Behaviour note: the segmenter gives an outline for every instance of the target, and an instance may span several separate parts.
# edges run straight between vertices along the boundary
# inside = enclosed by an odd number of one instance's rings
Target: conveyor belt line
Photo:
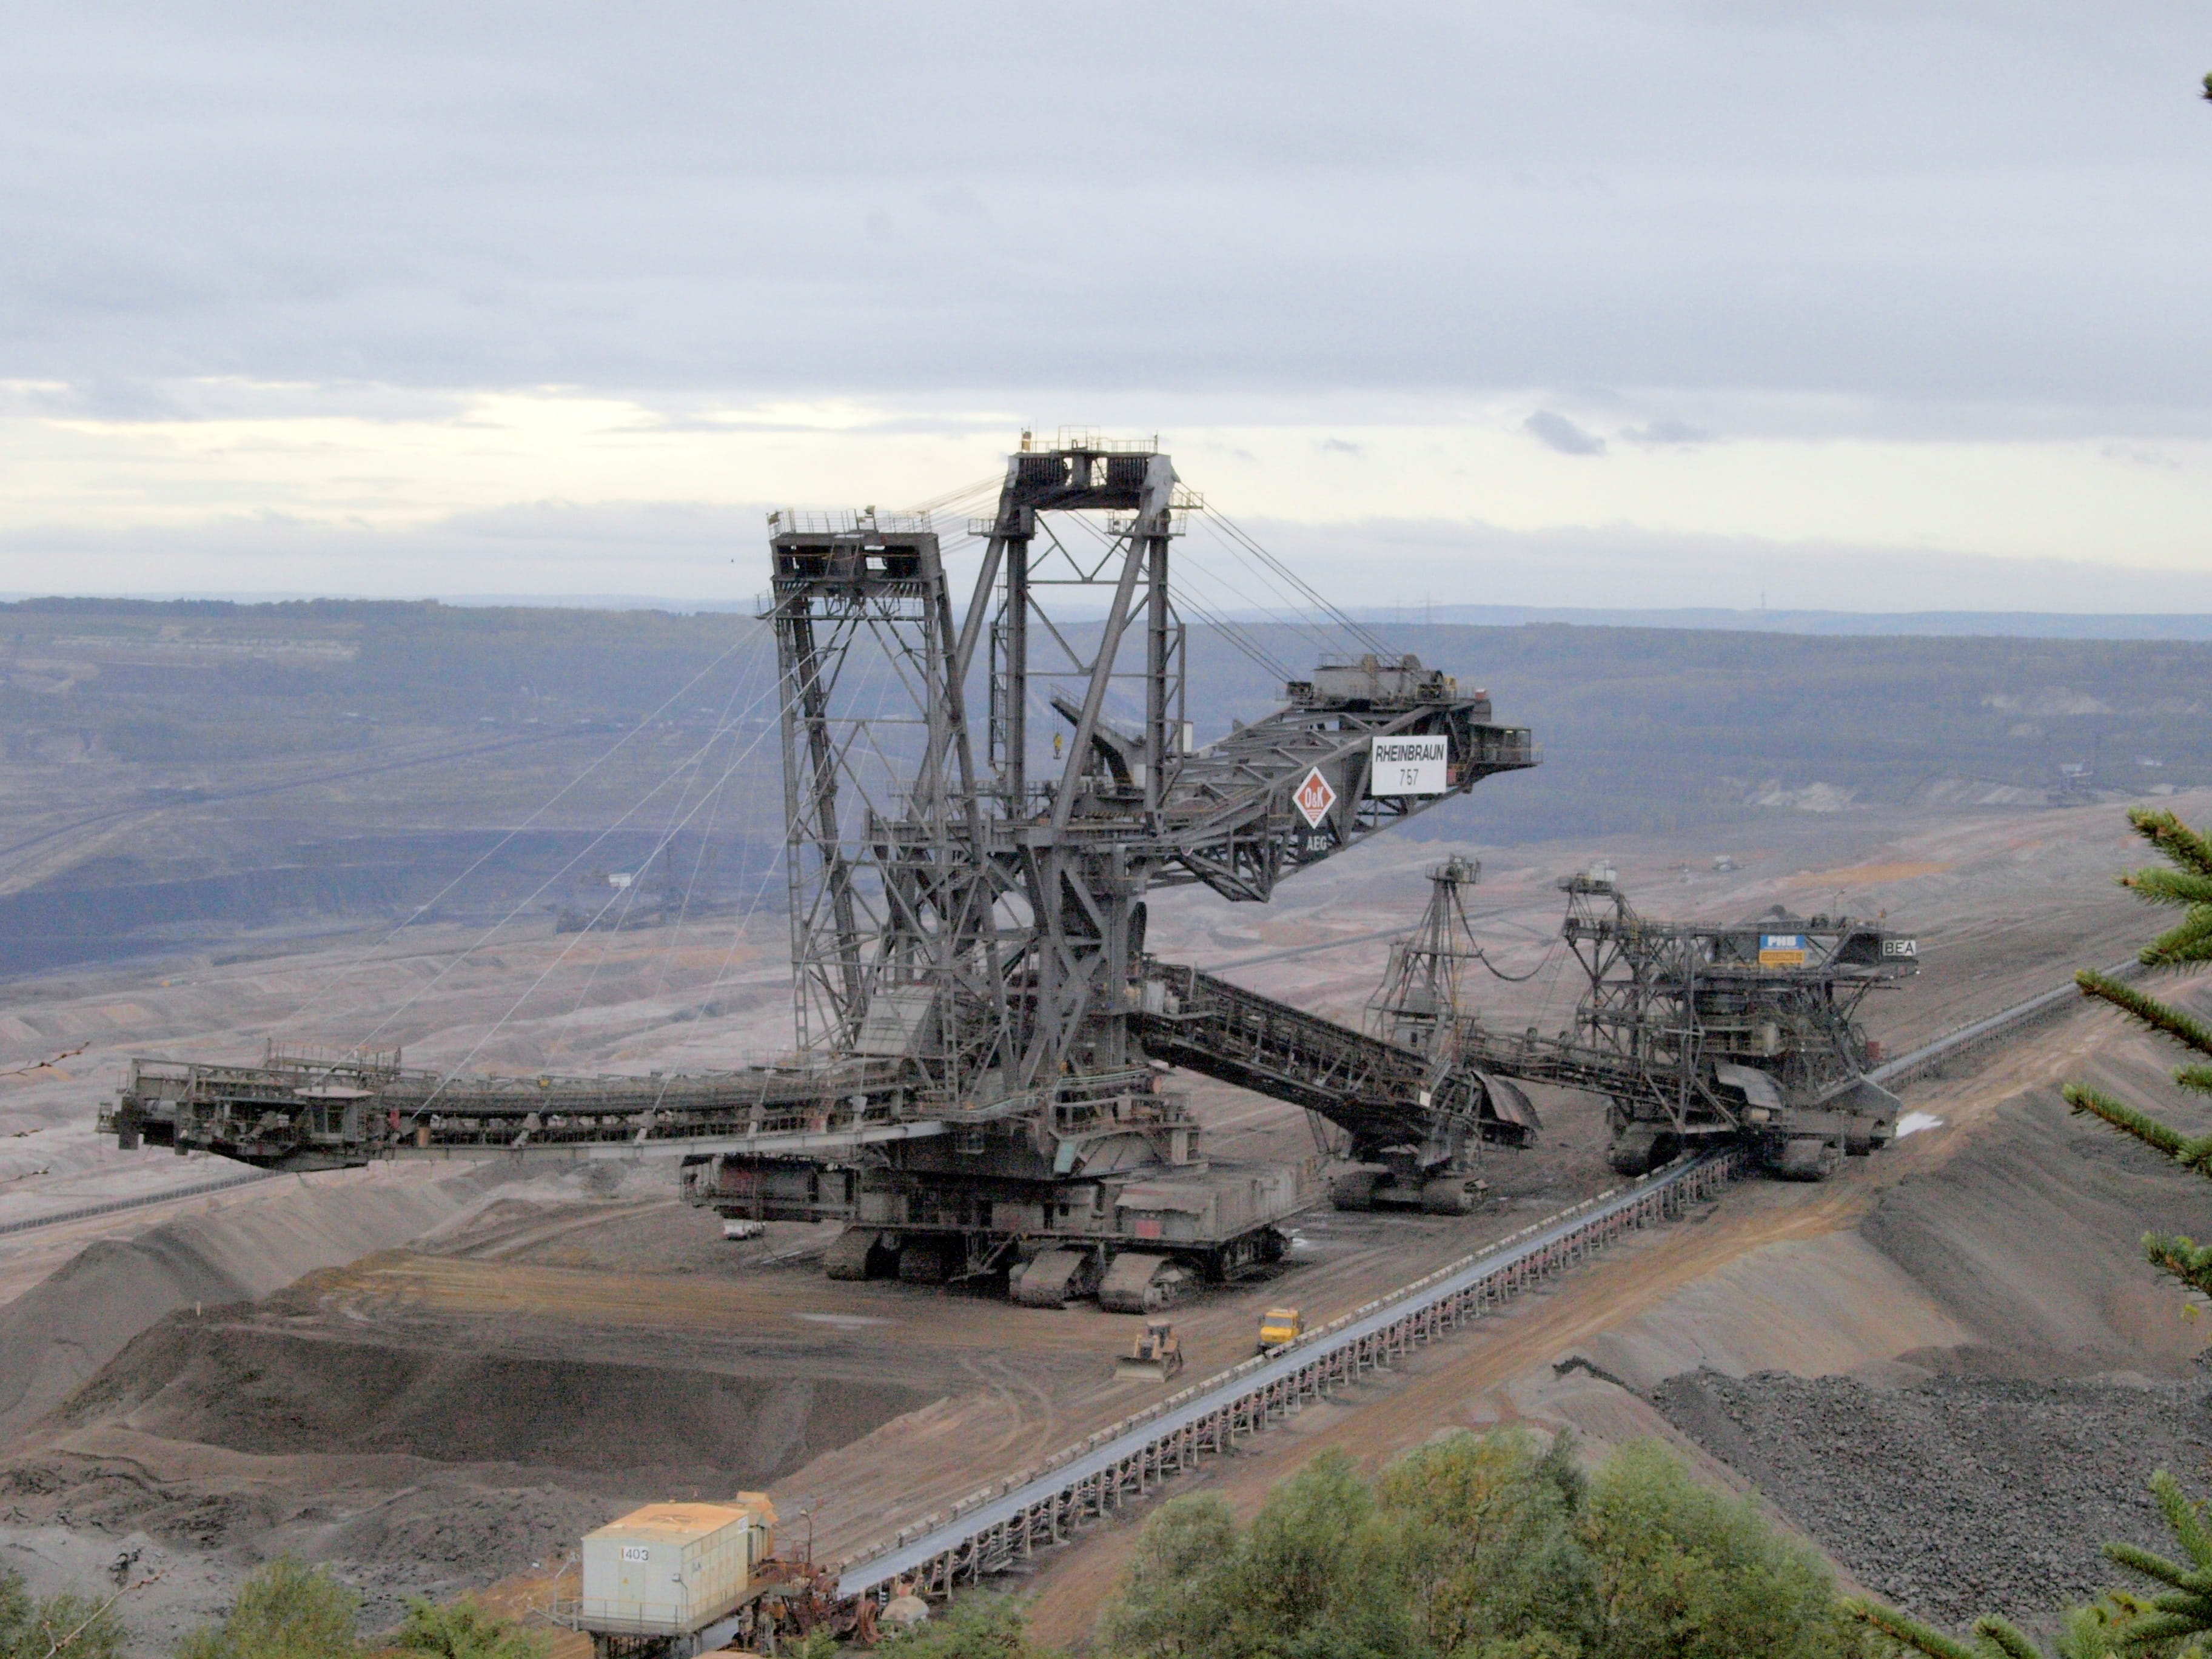
[[[285,1172],[271,1170],[252,1170],[246,1172],[153,1193],[84,1206],[54,1213],[0,1224],[0,1237],[237,1188],[267,1179]]]
[[[1583,1261],[1621,1233],[1668,1218],[1686,1203],[1717,1191],[1733,1174],[1740,1155],[1730,1151],[1711,1154],[1583,1203],[1486,1252],[1453,1264],[1292,1344],[1181,1393],[1051,1460],[1045,1474],[1014,1477],[995,1494],[987,1488],[955,1505],[951,1518],[925,1517],[922,1532],[860,1562],[841,1564],[838,1592],[844,1597],[877,1591],[896,1578],[913,1578],[924,1594],[948,1592],[962,1577],[972,1581],[1063,1538],[1084,1520],[1106,1513],[1203,1456],[1228,1450],[1237,1439],[1454,1328],[1571,1264]]]
[[[1204,1456],[1221,1454],[1247,1436],[1511,1298],[1522,1289],[1589,1255],[1623,1233],[1671,1218],[1685,1204],[1716,1193],[1737,1170],[1743,1155],[1734,1149],[1706,1154],[1577,1206],[1485,1252],[1437,1271],[1291,1344],[1187,1389],[1049,1459],[1040,1472],[1025,1471],[955,1503],[949,1516],[928,1515],[888,1545],[837,1563],[840,1596],[880,1594],[896,1579],[910,1579],[922,1595],[949,1593],[962,1578],[971,1583],[1065,1539],[1085,1521],[1109,1513]],[[2076,990],[2069,982],[1947,1034],[1868,1073],[1875,1080],[1905,1078],[2052,1013]]]

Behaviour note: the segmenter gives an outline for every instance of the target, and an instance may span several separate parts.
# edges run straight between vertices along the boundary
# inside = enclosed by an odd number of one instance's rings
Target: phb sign
[[[1372,738],[1368,793],[1374,796],[1438,795],[1448,792],[1449,736],[1378,736]]]
[[[1803,934],[1763,934],[1759,935],[1759,965],[1769,968],[1801,968],[1807,965],[1808,953]]]

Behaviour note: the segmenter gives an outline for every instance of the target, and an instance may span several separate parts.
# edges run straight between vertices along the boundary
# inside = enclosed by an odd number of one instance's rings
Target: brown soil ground
[[[331,1562],[388,1620],[403,1596],[510,1580],[503,1594],[527,1597],[581,1533],[633,1501],[766,1483],[820,1556],[842,1555],[1123,1415],[1161,1390],[1111,1375],[1130,1323],[1088,1308],[1045,1314],[959,1293],[823,1279],[823,1230],[776,1224],[762,1241],[730,1247],[649,1170],[623,1176],[415,1170],[331,1174],[0,1239],[0,1556],[52,1583],[126,1546],[173,1570],[130,1613],[147,1652],[216,1607],[252,1563],[283,1548]],[[2084,1266],[2019,1270],[2030,1243],[1991,1227],[2003,1184],[2029,1172],[2000,1165],[1970,1200],[1942,1186],[1960,1148],[2016,1139],[2001,1109],[2125,1040],[2086,1014],[2040,1032],[1969,1076],[1917,1085],[1910,1104],[1946,1121],[1822,1188],[1745,1182],[1700,1222],[1632,1242],[1486,1328],[1329,1405],[1197,1478],[1249,1509],[1273,1480],[1325,1444],[1373,1462],[1449,1425],[1524,1416],[1607,1437],[1666,1433],[1719,1480],[1743,1480],[1630,1390],[1552,1366],[1571,1352],[1643,1390],[1685,1370],[1851,1372],[1902,1364],[1908,1381],[2002,1347],[2039,1376],[2148,1346],[2157,1365],[2185,1362],[2195,1342],[2103,1211],[2077,1241]],[[18,1012],[17,1042],[89,1043],[74,1079],[18,1081],[0,1125],[53,1146],[49,1172],[0,1186],[0,1219],[208,1173],[201,1163],[104,1153],[84,1133],[97,1073],[147,1049],[250,1057],[264,1040],[350,1040],[381,1020],[416,1060],[457,1061],[497,1025],[474,1064],[521,1068],[722,1064],[776,1044],[778,940],[700,936],[515,937],[453,962],[454,942],[427,929],[364,959],[359,946],[175,974],[168,984],[85,975],[38,988]],[[1546,945],[1559,921],[1554,878],[1605,853],[1648,914],[1737,917],[1770,904],[1888,911],[1923,937],[1922,978],[1868,1011],[1874,1029],[1899,1045],[2057,982],[2074,963],[2118,959],[2142,935],[2143,917],[2103,878],[2135,858],[2116,811],[1778,819],[1767,848],[1621,843],[1493,851],[1477,908],[1502,969],[1545,969],[1486,1004],[1503,1024],[1564,1018],[1574,994]],[[1194,1380],[1248,1355],[1261,1310],[1288,1299],[1322,1322],[1610,1182],[1595,1103],[1547,1093],[1541,1150],[1491,1160],[1496,1206],[1473,1218],[1310,1215],[1280,1269],[1178,1313]],[[1357,1012],[1382,966],[1383,941],[1308,947],[1409,922],[1425,898],[1419,872],[1449,848],[1394,845],[1315,873],[1265,912],[1174,894],[1156,907],[1154,948],[1342,1016]],[[1060,1554],[1037,1579],[1041,1634],[1079,1641],[1118,1570],[1129,1528],[1112,1526]],[[1207,1084],[1193,1096],[1222,1156],[1304,1154],[1313,1145],[1304,1114]],[[2057,1310],[2028,1340],[2004,1327],[2022,1305]],[[2154,1092],[2156,1054],[2112,1062]],[[563,949],[575,953],[518,1004]]]

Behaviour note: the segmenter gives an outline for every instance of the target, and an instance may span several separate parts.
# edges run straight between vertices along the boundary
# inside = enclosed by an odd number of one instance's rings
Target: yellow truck
[[[1260,1327],[1257,1346],[1261,1352],[1295,1341],[1303,1334],[1304,1328],[1299,1310],[1295,1308],[1279,1307],[1269,1309],[1262,1317]]]

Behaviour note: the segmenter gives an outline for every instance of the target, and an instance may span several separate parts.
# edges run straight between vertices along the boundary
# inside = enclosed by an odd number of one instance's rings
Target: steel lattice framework
[[[1892,1138],[1899,1102],[1865,1075],[1873,1054],[1855,1015],[1867,994],[1917,973],[1917,941],[1879,923],[1829,915],[1795,916],[1778,908],[1765,916],[1735,924],[1664,922],[1644,917],[1630,903],[1607,866],[1560,881],[1569,903],[1560,934],[1587,981],[1571,1032],[1555,1037],[1492,1034],[1471,1019],[1461,1022],[1458,1051],[1463,1063],[1509,1076],[1601,1092],[1611,1100],[1616,1169],[1635,1174],[1690,1141],[1742,1137],[1784,1174],[1824,1176],[1847,1152],[1867,1152]]]
[[[1126,987],[1144,957],[1145,894],[1153,887],[1200,881],[1232,899],[1265,901],[1278,879],[1495,772],[1534,763],[1526,732],[1490,726],[1487,700],[1409,660],[1329,665],[1289,688],[1292,706],[1200,750],[1185,715],[1184,629],[1170,582],[1170,547],[1188,505],[1166,455],[1095,441],[1012,455],[970,597],[956,607],[936,532],[923,521],[779,514],[772,524],[774,624],[781,667],[792,923],[802,1041],[837,1053],[916,1059],[936,1089],[966,1098],[1023,1092],[1063,1074],[1118,1070],[1142,1059],[1127,1035]],[[1419,796],[1371,793],[1366,766],[1372,738],[1401,733],[1444,738],[1451,753],[1449,784]],[[970,738],[969,688],[980,678],[988,701],[981,744]],[[1312,775],[1327,809],[1295,811],[1291,793]],[[1048,758],[1036,714],[1058,714]]]

